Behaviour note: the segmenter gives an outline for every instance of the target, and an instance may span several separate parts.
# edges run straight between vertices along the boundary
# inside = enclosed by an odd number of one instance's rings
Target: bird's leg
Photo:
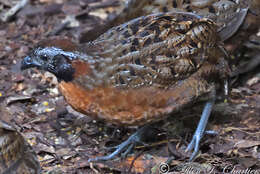
[[[144,134],[149,126],[147,125],[146,125],[139,129],[125,141],[119,145],[114,147],[117,149],[112,153],[106,156],[103,156],[94,158],[90,158],[88,161],[88,162],[103,161],[110,160],[114,158],[119,154],[122,153],[123,156],[125,156],[134,148],[137,143],[142,143],[142,142],[144,135]]]
[[[215,89],[212,96],[212,98],[208,101],[204,107],[199,123],[195,132],[192,139],[187,148],[186,151],[191,151],[193,148],[193,152],[189,160],[192,161],[196,156],[199,150],[199,144],[201,139],[206,132],[207,134],[207,131],[205,131],[206,126],[210,115],[214,104],[215,102],[215,97],[216,99],[215,93]]]

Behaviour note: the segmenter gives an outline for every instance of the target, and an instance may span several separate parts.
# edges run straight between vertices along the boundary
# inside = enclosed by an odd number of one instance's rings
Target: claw
[[[213,130],[209,130],[205,131],[205,134],[210,135],[218,135],[218,132],[217,132]]]
[[[191,161],[197,156],[199,149],[199,144],[202,137],[200,137],[196,135],[194,135],[192,140],[189,144],[186,150],[187,151],[192,151],[190,150],[194,149],[192,155],[190,157],[189,161]]]
[[[123,152],[121,156],[122,158],[126,158],[126,157],[133,149],[136,144],[137,143],[133,143],[129,145],[129,146],[124,153]]]
[[[111,160],[121,153],[122,153],[122,157],[126,157],[132,150],[135,146],[136,144],[142,142],[142,138],[145,132],[146,132],[147,126],[145,126],[139,129],[125,141],[119,145],[111,148],[116,148],[116,150],[112,153],[106,156],[104,156],[93,158],[91,158],[87,161],[89,162],[93,162],[102,161]]]

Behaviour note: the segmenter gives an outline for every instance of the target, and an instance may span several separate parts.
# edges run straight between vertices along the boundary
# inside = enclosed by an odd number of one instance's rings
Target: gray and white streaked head
[[[34,49],[29,55],[24,58],[21,64],[21,68],[22,70],[34,67],[48,71],[56,76],[59,80],[70,81],[73,79],[73,75],[75,71],[71,64],[71,61],[75,59],[81,55],[75,54],[77,53],[63,51],[62,49],[54,47],[47,47],[43,48],[39,47],[35,49]]]

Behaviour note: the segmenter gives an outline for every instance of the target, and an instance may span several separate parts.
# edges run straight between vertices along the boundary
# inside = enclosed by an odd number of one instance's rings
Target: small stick
[[[22,0],[18,2],[18,3],[5,13],[0,16],[0,17],[3,22],[7,22],[8,21],[21,9],[27,4],[29,0]]]

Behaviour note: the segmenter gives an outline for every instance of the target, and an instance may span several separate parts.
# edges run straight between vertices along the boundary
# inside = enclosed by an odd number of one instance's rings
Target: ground
[[[227,102],[220,100],[214,110],[209,122],[208,128],[219,133],[215,136],[207,135],[201,142],[201,153],[194,163],[187,163],[189,153],[184,152],[186,146],[190,140],[199,118],[202,107],[198,105],[184,112],[173,115],[168,119],[154,125],[156,136],[145,146],[141,145],[136,148],[132,154],[125,159],[110,161],[103,163],[87,163],[88,158],[103,155],[108,150],[103,147],[116,145],[126,139],[135,129],[120,128],[93,120],[89,117],[77,113],[67,105],[57,88],[57,81],[53,75],[34,69],[21,72],[20,65],[22,59],[41,40],[52,37],[72,39],[77,42],[80,38],[83,31],[90,30],[99,24],[104,23],[119,5],[116,0],[79,0],[75,1],[57,0],[41,0],[37,1],[31,1],[30,5],[27,5],[11,19],[7,22],[0,22],[0,119],[13,124],[22,134],[31,145],[37,154],[42,168],[43,173],[158,173],[159,165],[167,161],[173,173],[213,170],[217,173],[244,170],[260,170],[260,75],[258,70],[251,71],[232,79],[231,93]],[[9,1],[0,0],[1,8],[6,10],[13,6]],[[71,21],[69,26],[64,19]]]

